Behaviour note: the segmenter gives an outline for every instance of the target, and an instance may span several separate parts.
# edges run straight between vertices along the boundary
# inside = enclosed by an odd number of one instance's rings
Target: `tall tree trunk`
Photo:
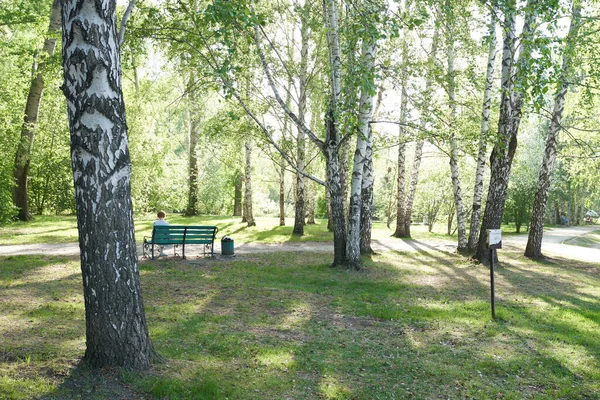
[[[121,71],[115,19],[116,0],[109,0],[99,3],[89,0],[64,0],[62,11],[64,81],[62,88],[67,101],[71,143],[71,154],[74,180],[86,319],[86,350],[84,358],[93,367],[122,366],[139,370],[148,369],[156,354],[149,338],[141,292],[135,240],[130,186],[131,164],[128,149],[125,110],[121,86]]]
[[[314,184],[308,180],[307,185],[307,195],[308,193],[307,202],[307,225],[312,225],[316,224],[315,219],[315,191]]]
[[[279,176],[279,213],[280,219],[279,226],[285,226],[285,179],[286,163],[283,157],[280,161],[279,169],[280,167]]]
[[[424,143],[423,139],[419,137],[416,141],[411,173],[411,179],[408,188],[405,193],[405,203],[403,207],[403,213],[399,218],[397,215],[398,224],[402,224],[401,235],[394,235],[398,237],[411,238],[412,211],[417,187]],[[439,31],[437,25],[433,34],[431,52],[429,56],[430,62],[434,62],[437,51]],[[432,77],[428,76],[426,81],[425,96],[429,96],[432,84]],[[424,110],[429,109],[429,100],[424,101]],[[426,121],[423,117],[421,120],[421,126],[425,128]],[[400,170],[398,179],[400,182]],[[397,210],[400,211],[400,205]],[[398,225],[396,229],[398,231]]]
[[[235,173],[234,180],[234,205],[233,216],[242,216],[242,197],[243,177],[240,171]]]
[[[244,209],[244,213],[245,221],[248,227],[257,226],[253,216],[252,203],[252,156],[253,144],[251,138],[247,138],[245,145],[245,180]]]
[[[360,254],[375,254],[371,246],[372,223],[373,215],[373,190],[374,184],[373,161],[373,147],[372,138],[373,134],[370,125],[368,128],[370,132],[367,141],[365,151],[365,159],[361,192],[361,197],[360,250]]]
[[[404,211],[404,229],[405,237],[411,237],[412,211],[417,188],[424,143],[423,139],[419,138],[415,144],[415,148],[412,168],[411,173],[411,178],[406,197],[406,203]]]
[[[457,216],[458,243],[457,252],[463,252],[467,249],[466,220],[463,204],[458,155],[458,146],[456,136],[456,120],[457,116],[456,105],[456,88],[454,62],[454,15],[452,5],[449,0],[446,2],[447,18],[446,24],[447,28],[447,65],[448,69],[447,80],[448,92],[450,111],[450,129],[451,131],[449,140],[450,148],[450,167],[454,198],[454,203]]]
[[[580,1],[574,0],[572,7],[571,24],[567,35],[565,48],[563,52],[563,56],[562,67],[558,90],[555,96],[552,118],[549,126],[544,156],[540,170],[536,194],[535,196],[527,244],[524,255],[533,259],[538,259],[542,257],[541,247],[542,245],[544,218],[548,197],[551,175],[556,157],[557,141],[561,126],[563,110],[564,110],[565,100],[568,89],[569,72],[572,66],[573,54],[580,24],[581,6]]]
[[[493,149],[490,160],[491,170],[490,182],[484,215],[480,231],[479,240],[475,256],[481,263],[489,263],[489,249],[487,249],[486,230],[491,229],[500,229],[503,215],[509,178],[513,160],[517,145],[517,137],[521,116],[523,101],[523,95],[519,90],[520,82],[515,82],[516,70],[514,63],[515,45],[515,18],[514,4],[505,5],[504,40],[502,63],[501,94],[500,114],[498,124],[498,139]],[[535,5],[528,1],[522,37],[521,50],[517,64],[522,66],[528,61],[531,51],[531,46],[527,41],[531,35],[536,14]]]
[[[188,94],[189,140],[188,191],[188,200],[185,214],[188,216],[198,215],[197,205],[198,201],[198,181],[199,177],[198,170],[198,163],[197,152],[199,133],[199,120],[196,96],[194,85],[195,85],[195,75],[192,72],[188,86]]]
[[[407,92],[408,76],[406,71],[403,71],[401,78],[401,84],[399,126],[398,140],[399,140],[397,163],[397,183],[396,204],[397,208],[396,215],[396,227],[393,237],[403,238],[407,237],[404,220],[405,216],[406,196],[405,192],[406,170],[406,144],[408,135],[406,125],[408,110],[408,97]],[[406,65],[405,69],[407,69],[408,61],[408,45],[405,37],[402,47],[402,62]]]
[[[332,213],[331,206],[331,196],[329,190],[325,190],[326,204],[326,208],[327,226],[327,230],[331,232],[333,229]]]
[[[14,165],[13,174],[16,185],[13,190],[13,200],[18,210],[18,218],[23,221],[27,221],[31,219],[31,215],[29,210],[28,187],[27,189],[29,171],[37,121],[44,88],[44,81],[42,71],[42,67],[46,62],[42,60],[38,66],[37,64],[38,60],[34,60],[33,70],[34,76],[30,86],[24,113],[24,121],[22,126],[20,139],[17,148]],[[44,57],[51,57],[54,52],[56,44],[56,33],[60,30],[61,24],[61,9],[60,0],[54,0],[46,39],[45,39],[42,51]]]
[[[371,88],[374,87],[374,81],[363,82],[359,103],[358,128],[357,142],[353,162],[353,167],[350,196],[350,202],[348,224],[348,234],[346,255],[349,268],[360,269],[362,265],[360,246],[361,238],[361,212],[362,208],[361,199],[364,167],[367,161],[367,143],[371,141],[371,131],[369,126],[373,111],[373,102],[375,94]],[[376,49],[374,40],[370,38],[363,40],[361,61],[366,71],[366,75],[374,78],[374,62]]]
[[[341,91],[341,55],[339,39],[338,14],[336,0],[325,0],[323,4],[328,46],[329,57],[331,90],[330,94],[329,107],[326,117],[326,139],[323,147],[327,168],[327,184],[330,196],[332,226],[334,238],[334,260],[331,267],[341,267],[346,268],[346,245],[347,233],[346,229],[345,200],[343,195],[342,178],[342,169],[339,156],[340,144],[338,113],[338,103]]]
[[[486,73],[486,77],[483,100],[479,145],[476,168],[471,219],[467,248],[471,251],[475,251],[479,236],[479,232],[481,213],[481,206],[483,194],[483,183],[484,179],[487,145],[487,140],[492,100],[493,77],[495,68],[495,61],[497,52],[496,25],[496,17],[495,10],[492,10],[489,28],[490,41]]]
[[[372,141],[373,137],[372,126],[369,124],[369,139],[366,144],[366,160],[363,171],[363,178],[361,192],[361,213],[360,250],[361,254],[374,254],[371,244],[372,225],[373,213],[373,203],[374,199],[373,194],[374,181],[373,162],[373,145]],[[383,88],[381,85],[378,90],[377,99],[370,119],[375,118],[383,99]]]
[[[300,30],[301,36],[301,55],[299,75],[300,86],[299,90],[298,117],[303,125],[305,122],[305,114],[307,99],[308,71],[308,54],[309,36],[308,25],[304,11],[301,14],[301,26]],[[293,235],[304,235],[304,230],[306,210],[305,197],[305,183],[303,175],[297,172],[296,177],[296,193],[295,216]],[[301,128],[298,128],[297,137],[297,157],[296,162],[299,169],[304,170],[306,162],[306,140],[304,132]]]

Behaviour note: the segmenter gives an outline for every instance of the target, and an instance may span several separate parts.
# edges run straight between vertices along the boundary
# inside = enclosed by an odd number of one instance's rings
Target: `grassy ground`
[[[292,219],[287,220],[288,226],[279,227],[279,218],[267,217],[256,218],[258,226],[248,227],[242,222],[240,217],[212,216],[185,217],[178,215],[170,215],[166,218],[171,224],[192,225],[214,225],[219,228],[218,237],[228,235],[240,242],[253,242],[272,243],[314,241],[331,241],[333,237],[331,232],[327,232],[326,227],[327,220],[317,220],[317,225],[305,225],[305,235],[300,237],[292,235]],[[51,243],[74,243],[78,241],[77,225],[75,216],[40,216],[27,223],[16,222],[0,227],[0,245]],[[136,238],[140,243],[144,236],[151,236],[152,224],[156,219],[154,215],[137,216],[135,220]],[[428,238],[450,238],[440,230],[429,233],[425,225],[413,225],[412,232],[415,239]],[[373,229],[373,238],[387,238],[393,233],[386,227],[384,223],[375,222]]]
[[[586,247],[591,248],[600,249],[600,229],[589,233],[585,235],[573,238],[566,241],[565,244],[582,247]]]
[[[597,399],[600,395],[600,311],[598,267],[559,259],[535,264],[509,248],[502,250],[502,261],[496,275],[498,322],[490,320],[488,270],[459,256],[434,250],[417,253],[387,253],[375,256],[360,273],[328,269],[332,255],[285,253],[239,255],[234,259],[141,262],[141,275],[148,322],[155,347],[168,361],[141,375],[112,370],[91,373],[78,363],[85,349],[85,327],[78,259],[22,256],[0,258],[0,399],[58,398],[63,399],[430,399],[524,399]]]

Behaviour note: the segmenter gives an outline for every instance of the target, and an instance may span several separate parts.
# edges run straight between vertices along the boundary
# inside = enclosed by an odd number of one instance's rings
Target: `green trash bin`
[[[234,255],[234,241],[231,237],[226,236],[222,238],[221,243],[221,254],[224,255]]]

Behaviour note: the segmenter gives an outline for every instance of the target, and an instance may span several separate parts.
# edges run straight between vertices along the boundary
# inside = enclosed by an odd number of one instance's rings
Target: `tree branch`
[[[118,35],[118,40],[119,46],[121,46],[124,40],[125,27],[135,5],[136,1],[137,0],[131,0],[127,7],[125,12],[122,18]]]

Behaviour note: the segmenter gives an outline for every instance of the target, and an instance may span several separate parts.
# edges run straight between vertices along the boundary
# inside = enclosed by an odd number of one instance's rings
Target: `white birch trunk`
[[[130,186],[131,166],[128,148],[125,108],[121,86],[121,70],[115,18],[116,0],[97,2],[90,0],[64,0],[62,9],[64,92],[67,102],[70,131],[72,163],[75,191],[86,322],[86,345],[85,360],[94,367],[113,367],[122,366],[133,369],[147,369],[157,356],[149,338],[142,298],[135,240]]]
[[[573,1],[571,23],[567,36],[565,48],[563,52],[563,57],[561,73],[558,89],[555,98],[551,122],[548,131],[545,150],[540,170],[536,194],[535,196],[527,244],[524,255],[530,258],[537,259],[542,257],[541,247],[542,247],[544,217],[547,203],[551,177],[557,153],[557,140],[561,128],[562,116],[564,109],[566,95],[568,91],[568,85],[569,71],[572,67],[574,48],[577,39],[581,15],[581,4],[577,1]]]
[[[34,76],[31,82],[25,107],[24,118],[20,138],[15,156],[13,175],[15,183],[13,190],[13,200],[19,211],[17,217],[23,221],[27,221],[31,219],[31,215],[29,211],[28,180],[31,158],[35,135],[35,129],[38,119],[39,111],[45,85],[42,72],[44,61],[37,65],[38,60],[34,60],[33,71],[34,69]],[[51,57],[54,53],[56,45],[56,33],[60,30],[61,24],[61,11],[60,0],[54,0],[51,13],[47,35],[42,50],[45,57]]]
[[[257,226],[253,216],[252,203],[252,158],[253,144],[251,138],[247,138],[245,145],[245,175],[244,212],[245,221],[248,227]]]
[[[515,82],[515,78],[522,79],[513,63],[516,48],[515,43],[515,24],[514,5],[508,4],[504,25],[505,34],[502,65],[502,93],[498,126],[498,139],[490,157],[491,171],[490,182],[484,215],[481,226],[477,250],[475,256],[481,263],[489,263],[489,251],[486,244],[486,229],[499,229],[501,225],[512,164],[517,145],[517,136],[520,123],[523,101],[523,94],[514,88],[520,88],[520,82]],[[527,5],[522,37],[525,39],[521,43],[517,65],[526,65],[531,55],[531,44],[527,42],[531,35],[537,13],[535,4],[530,0]]]
[[[308,25],[303,13],[301,13],[301,26],[300,30],[301,36],[301,55],[299,75],[300,86],[299,90],[298,117],[303,124],[305,124],[305,113],[307,101],[308,69],[308,54],[309,36]],[[296,192],[295,219],[293,233],[295,235],[304,235],[304,230],[306,209],[305,200],[305,183],[303,174],[296,173]],[[299,170],[304,170],[306,161],[306,139],[303,129],[298,129],[297,136],[297,155],[296,162]]]
[[[356,148],[353,161],[353,166],[350,195],[350,201],[348,225],[348,237],[346,247],[346,255],[348,263],[350,267],[359,270],[362,266],[362,262],[360,256],[360,237],[361,213],[362,203],[361,205],[364,166],[367,160],[367,143],[371,142],[371,131],[369,125],[372,116],[375,93],[371,88],[374,87],[374,82],[364,82],[361,90],[361,94],[359,104],[358,131]],[[362,63],[369,72],[366,75],[374,77],[373,72],[376,47],[372,40],[364,40],[362,48]]]
[[[423,139],[418,138],[416,142],[411,175],[411,179],[406,198],[406,202],[404,210],[404,237],[411,237],[410,229],[412,220],[412,212],[419,175],[424,143]],[[437,53],[439,34],[439,30],[436,24],[432,39],[431,52],[429,58],[431,63],[433,63]],[[431,92],[431,88],[433,83],[431,76],[428,76],[426,81],[425,96],[429,96]],[[421,127],[425,129],[426,121],[422,117],[421,122]],[[429,99],[425,103],[423,112],[429,108]]]
[[[324,0],[324,7],[325,25],[327,29],[327,38],[328,44],[331,88],[329,106],[326,118],[326,140],[324,146],[324,153],[326,158],[328,183],[327,187],[330,193],[331,205],[332,226],[334,235],[334,259],[332,267],[347,267],[346,258],[346,242],[347,236],[345,217],[343,204],[344,204],[339,155],[340,138],[339,134],[338,109],[338,103],[341,91],[341,53],[340,49],[337,5],[335,0]]]
[[[475,176],[472,210],[470,227],[467,248],[470,250],[475,250],[479,236],[479,230],[481,215],[481,206],[483,194],[483,185],[485,169],[487,146],[487,138],[489,130],[489,124],[492,100],[492,95],[493,79],[495,68],[495,61],[497,52],[496,25],[496,20],[495,9],[491,13],[491,19],[489,27],[490,43],[487,63],[481,122],[479,144]]]
[[[461,252],[465,251],[467,247],[466,224],[466,217],[464,212],[460,176],[458,153],[458,148],[456,136],[456,119],[457,115],[456,106],[456,89],[454,59],[454,29],[453,25],[454,21],[453,15],[452,4],[447,3],[448,16],[447,25],[447,58],[448,78],[447,82],[450,111],[450,136],[449,140],[450,148],[450,167],[454,198],[454,202],[457,218],[458,244],[457,251]]]

